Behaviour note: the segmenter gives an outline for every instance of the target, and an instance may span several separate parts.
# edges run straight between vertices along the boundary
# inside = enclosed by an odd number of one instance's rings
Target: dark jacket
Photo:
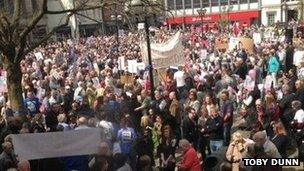
[[[46,115],[45,119],[46,123],[46,127],[47,125],[48,129],[49,127],[51,132],[55,132],[57,129],[58,122],[57,118],[57,114],[55,112],[51,111],[49,111]]]
[[[187,117],[183,120],[182,125],[183,137],[189,141],[191,143],[196,141],[198,137],[198,135],[197,124],[188,117]]]
[[[210,140],[222,140],[223,138],[223,122],[221,117],[219,116],[218,116],[214,118],[211,117],[207,119],[206,124],[205,132],[210,135],[209,136]]]
[[[12,157],[6,153],[4,152],[2,152],[0,156],[0,170],[3,171],[8,170],[6,169],[12,168],[16,166],[16,162],[14,161],[13,157]]]

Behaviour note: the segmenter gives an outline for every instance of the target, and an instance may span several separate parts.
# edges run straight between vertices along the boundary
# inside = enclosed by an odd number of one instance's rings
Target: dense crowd
[[[261,168],[248,168],[242,164],[242,157],[255,158],[264,157],[273,158],[288,157],[295,148],[299,155],[303,154],[304,102],[304,51],[302,43],[292,45],[292,39],[284,33],[292,29],[293,37],[302,39],[302,35],[292,28],[283,29],[279,26],[271,27],[228,27],[224,32],[212,27],[198,33],[191,28],[182,31],[185,58],[187,62],[181,66],[166,68],[166,76],[156,83],[154,97],[151,97],[149,76],[147,76],[148,68],[135,74],[131,83],[124,84],[120,78],[126,71],[119,70],[118,58],[142,60],[139,41],[140,32],[122,34],[118,45],[114,36],[99,36],[49,43],[36,49],[21,62],[23,76],[22,81],[26,121],[15,115],[10,106],[6,92],[2,92],[0,99],[1,105],[1,140],[0,170],[17,168],[21,170],[77,170],[81,171],[90,170],[160,170],[170,171],[175,169],[197,171],[207,167],[216,167],[223,170],[256,170]],[[19,158],[14,153],[10,134],[38,133],[87,129],[91,127],[101,128],[103,137],[99,149],[94,156],[75,156],[27,161]],[[241,43],[231,49],[218,49],[215,42],[219,39],[228,39],[232,37],[245,37],[254,38],[258,32],[262,39],[255,41],[252,54]],[[162,43],[169,39],[176,31],[160,28],[152,31],[152,42]],[[205,161],[212,156],[220,157],[224,153],[224,159],[214,165]],[[248,138],[243,132],[249,132]],[[279,170],[279,167],[269,168]],[[41,53],[42,57],[36,54]]]

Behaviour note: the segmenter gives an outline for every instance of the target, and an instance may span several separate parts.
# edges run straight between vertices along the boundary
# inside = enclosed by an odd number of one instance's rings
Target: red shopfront
[[[169,25],[189,24],[201,24],[203,18],[203,21],[204,25],[208,24],[208,25],[217,23],[217,22],[223,15],[216,13],[217,14],[204,15],[203,17],[198,15],[194,16],[180,16],[169,18],[166,19],[166,24]],[[242,12],[230,12],[225,14],[225,18],[226,16],[229,20],[230,21],[236,21],[240,23],[240,25],[244,25],[243,26],[254,24],[253,23],[254,20],[258,20],[260,16],[259,13],[261,12],[257,11],[246,11]]]

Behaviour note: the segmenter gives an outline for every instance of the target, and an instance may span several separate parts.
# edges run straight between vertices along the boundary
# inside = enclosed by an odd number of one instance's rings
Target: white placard
[[[36,60],[39,60],[37,61],[42,60],[44,59],[44,58],[42,53],[40,52],[38,52],[34,54],[36,58]]]
[[[18,157],[28,160],[59,157],[71,156],[86,155],[95,154],[98,152],[98,148],[101,138],[100,130],[96,128],[90,128],[88,129],[83,129],[75,131],[58,132],[44,133],[22,134],[17,134],[11,135],[14,147],[14,150]]]

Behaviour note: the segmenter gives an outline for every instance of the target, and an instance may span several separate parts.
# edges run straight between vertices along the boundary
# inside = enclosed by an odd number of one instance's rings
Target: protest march
[[[150,29],[152,65],[149,65],[147,47],[144,30],[126,31],[119,35],[119,43],[114,36],[99,35],[74,39],[67,38],[61,41],[51,41],[38,47],[21,61],[23,98],[25,113],[17,115],[11,108],[7,93],[6,72],[0,62],[0,104],[1,108],[0,135],[1,147],[0,170],[67,171],[73,170],[84,171],[141,171],[162,170],[166,171],[183,170],[199,171],[204,170],[282,170],[283,166],[276,165],[254,166],[247,166],[242,159],[249,158],[296,158],[303,161],[304,157],[304,34],[294,28],[292,37],[286,36],[285,31],[293,27],[291,22],[289,28],[278,25],[272,27],[258,26],[240,26],[230,25],[224,30],[211,27],[203,31],[197,31],[194,27],[170,29],[166,27]],[[148,71],[153,67],[152,79]]]

